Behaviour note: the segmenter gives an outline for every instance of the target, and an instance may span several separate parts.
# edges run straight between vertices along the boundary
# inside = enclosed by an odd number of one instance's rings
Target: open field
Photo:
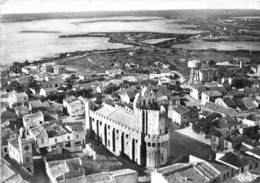
[[[112,69],[115,63],[119,63],[121,68],[126,63],[138,63],[141,67],[149,69],[153,64],[153,63],[158,61],[165,64],[170,64],[172,69],[176,70],[180,72],[187,78],[189,74],[189,70],[187,67],[187,62],[181,62],[180,59],[184,58],[198,57],[205,61],[213,60],[217,62],[232,61],[236,57],[249,57],[252,63],[259,63],[260,52],[253,52],[251,56],[249,52],[223,52],[206,50],[202,51],[198,51],[179,49],[164,48],[138,47],[132,47],[134,48],[120,49],[116,50],[94,51],[90,51],[77,55],[64,58],[58,58],[52,61],[80,70],[85,70],[101,72],[107,69]]]
[[[170,134],[171,141],[170,142],[170,159],[172,160],[179,156],[180,155],[188,155],[190,154],[206,160],[208,160],[210,155],[210,146],[183,135],[177,132],[173,131],[171,131]]]

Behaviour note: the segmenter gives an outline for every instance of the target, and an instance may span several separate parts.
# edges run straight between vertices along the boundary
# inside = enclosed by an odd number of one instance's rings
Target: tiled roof
[[[206,177],[211,180],[212,179],[216,178],[219,174],[219,172],[218,172],[211,167],[206,163],[204,162],[200,162],[202,163],[198,163],[194,166],[198,169],[199,169],[199,171],[203,173],[205,177]]]
[[[251,94],[259,94],[260,92],[260,88],[246,88],[245,87],[244,92],[246,95]]]
[[[120,92],[122,94],[126,94],[130,97],[128,98],[132,98],[135,97],[136,93],[137,93],[135,88],[134,87],[130,87],[126,89],[124,88],[122,88]]]
[[[218,105],[214,103],[206,103],[206,104],[203,108],[207,109],[205,110],[210,110],[220,114],[223,114],[231,116],[235,116],[239,113],[236,110],[228,108],[226,108],[222,106]]]
[[[137,130],[141,130],[141,124],[135,122],[139,121],[138,120],[135,116],[128,112],[124,111],[123,111],[112,106],[108,104],[104,104],[101,108],[95,111],[95,112],[104,116],[119,123],[123,124],[129,127],[133,128]]]
[[[250,163],[249,160],[250,159],[248,159],[244,156],[243,155],[232,152],[230,152],[226,153],[221,159],[220,157],[220,160],[232,165],[238,167],[243,167],[249,164]]]
[[[204,162],[200,162],[198,163],[178,163],[157,169],[157,172],[162,174],[163,177],[170,183],[205,183],[215,178],[219,175],[219,172],[208,164]]]
[[[31,100],[33,101],[29,101],[29,103],[33,109],[34,108],[41,107],[42,104],[40,100]]]
[[[181,106],[179,106],[173,109],[178,113],[181,114],[184,114],[190,111],[187,107],[183,106],[179,105]]]
[[[210,87],[211,90],[215,90],[218,91],[224,95],[228,92],[227,91],[224,87]]]
[[[228,107],[232,108],[236,108],[236,105],[230,97],[224,97],[223,100]]]
[[[230,169],[230,167],[222,163],[215,161],[211,161],[210,164],[219,171],[221,172],[226,170],[229,169]]]
[[[68,103],[72,102],[72,101],[76,100],[76,97],[74,96],[68,96],[63,100],[66,101]]]
[[[245,94],[243,93],[245,92],[236,90],[232,90],[230,91],[225,95],[228,96],[234,97],[238,96],[242,96]]]
[[[242,111],[246,110],[247,110],[247,109],[242,100],[238,98],[234,98],[233,101],[239,109],[244,110]]]
[[[28,183],[28,181],[24,180],[19,174],[12,170],[6,162],[5,160],[1,159],[1,182],[4,183]]]
[[[242,101],[245,107],[250,110],[250,109],[254,109],[258,107],[253,101],[251,98],[243,98]]]
[[[235,146],[239,145],[242,141],[242,136],[238,135],[232,135],[227,138],[225,139],[227,140],[231,142],[232,142],[233,146]]]
[[[57,88],[43,88],[43,90],[45,90],[47,92],[53,92],[57,91]]]
[[[42,125],[39,125],[35,126],[29,129],[29,131],[35,138],[39,138],[44,137],[48,135],[45,129]]]
[[[163,176],[169,183],[207,183],[208,181],[208,179],[198,171],[195,169],[194,169],[193,165],[190,165],[178,170],[169,172],[168,173],[164,173]]]
[[[78,123],[74,123],[76,124],[72,123],[66,124],[68,126],[73,130],[71,131],[85,131],[82,123],[80,122]]]
[[[51,124],[45,127],[45,129],[47,133],[49,138],[57,136],[59,136],[69,133],[65,128],[60,125],[59,125],[55,123],[53,124]]]
[[[250,149],[243,145],[242,145],[239,150],[244,153],[249,152],[250,152],[257,155],[258,156],[260,156],[260,149],[258,148],[256,148]]]
[[[201,92],[209,96],[215,97],[222,96],[222,93],[216,90],[208,90]]]
[[[30,126],[35,125],[35,119],[39,120],[40,119],[44,119],[44,115],[41,111],[37,111],[39,112],[24,115],[23,118],[24,124],[25,122],[27,126]]]
[[[54,161],[46,162],[46,163],[48,166],[53,177],[58,180],[69,179],[82,176],[85,174],[84,170],[81,166],[81,162],[79,158],[72,158],[74,159],[70,159]]]
[[[102,172],[100,173],[94,174],[86,176],[86,183],[98,183],[103,182],[107,183],[105,182],[110,182],[110,177],[108,172]]]

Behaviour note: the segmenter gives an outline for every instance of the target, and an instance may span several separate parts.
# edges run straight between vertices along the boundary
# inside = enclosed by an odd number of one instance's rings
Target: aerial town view
[[[0,44],[1,160],[0,182],[5,183],[260,183],[260,0],[254,0],[117,0],[2,0],[0,4]]]

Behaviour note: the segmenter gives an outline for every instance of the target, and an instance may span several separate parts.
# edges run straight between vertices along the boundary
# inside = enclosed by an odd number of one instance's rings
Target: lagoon
[[[10,64],[15,61],[22,62],[28,59],[28,61],[32,61],[40,59],[44,57],[49,57],[62,52],[68,52],[100,49],[98,50],[130,47],[131,46],[117,43],[112,43],[108,42],[108,38],[100,37],[87,37],[64,39],[59,38],[60,35],[67,34],[78,34],[94,32],[154,32],[171,33],[194,34],[202,32],[201,30],[189,30],[186,25],[179,25],[177,20],[160,17],[132,17],[127,16],[125,17],[90,18],[64,19],[59,19],[37,20],[31,21],[11,22],[1,23],[1,29],[0,60],[0,64]]]

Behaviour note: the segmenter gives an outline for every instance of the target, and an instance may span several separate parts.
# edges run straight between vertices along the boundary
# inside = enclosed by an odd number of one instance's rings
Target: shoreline
[[[149,32],[89,32],[91,33],[61,35],[58,37],[64,39],[68,38],[81,37],[103,37],[107,38],[109,43],[118,43],[129,46],[131,47],[125,48],[101,49],[87,50],[67,52],[63,52],[57,53],[51,56],[46,56],[34,61],[28,62],[31,64],[40,64],[50,62],[56,62],[62,59],[67,58],[85,55],[85,54],[103,52],[103,53],[108,52],[114,52],[127,51],[127,50],[131,51],[137,49],[138,47],[151,48],[160,48],[169,47],[175,50],[201,51],[217,52],[221,52],[234,54],[240,52],[244,53],[248,53],[251,51],[246,49],[228,50],[220,50],[208,48],[206,49],[184,48],[185,47],[179,48],[171,46],[178,44],[188,44],[190,41],[190,37],[198,34],[181,34],[171,33]],[[152,39],[160,39],[162,38],[171,38],[171,40],[166,40],[158,43],[152,44],[143,42],[141,41]],[[15,62],[24,63],[26,59],[23,61],[15,61],[6,65],[11,66]],[[260,53],[260,50],[252,50],[251,53]],[[216,42],[221,42],[220,40]],[[4,65],[6,64],[1,64]]]
[[[38,60],[31,62],[29,62],[29,65],[34,64],[41,64],[51,62],[56,62],[62,59],[67,58],[75,57],[79,56],[83,56],[87,54],[104,53],[114,52],[129,51],[133,51],[139,48],[137,47],[131,47],[127,48],[110,49],[100,50],[89,50],[79,51],[67,52],[63,52],[56,54],[59,56],[56,56],[44,57]],[[201,51],[206,52],[204,51],[214,52],[218,52],[229,53],[234,54],[238,52],[247,53],[249,53],[249,50],[240,50],[236,51],[226,50],[228,51],[212,49],[200,50],[181,48],[172,48],[175,50],[180,50],[197,51]],[[13,63],[9,64],[11,65],[5,64],[0,64],[0,68],[2,66],[6,67],[10,67]],[[260,51],[252,51],[252,53],[260,53]],[[19,62],[20,64],[25,63],[23,62]]]
[[[62,33],[59,31],[41,31],[27,30],[23,30],[25,31],[20,31],[20,33]]]

